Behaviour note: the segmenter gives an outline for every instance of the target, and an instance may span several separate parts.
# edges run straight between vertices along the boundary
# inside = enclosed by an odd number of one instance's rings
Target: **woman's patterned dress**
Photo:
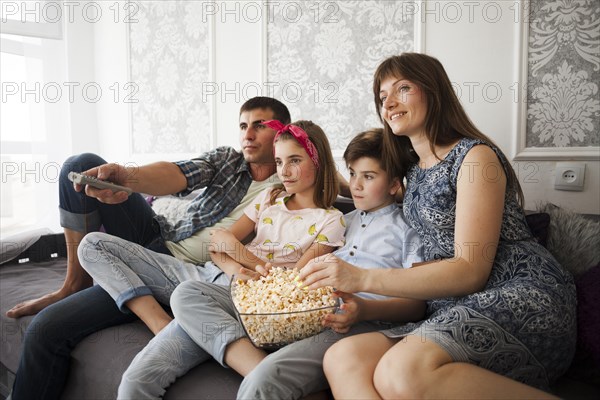
[[[576,337],[576,299],[575,288],[571,274],[564,270],[547,250],[533,239],[522,210],[513,194],[506,194],[500,240],[490,277],[484,290],[464,297],[437,299],[428,302],[427,320],[403,325],[381,332],[390,337],[398,337],[410,334],[422,336],[423,340],[432,340],[443,348],[457,361],[471,363],[514,379],[544,389],[568,369],[575,349]],[[454,237],[457,177],[464,158],[471,148],[484,142],[463,138],[442,162],[426,170],[414,165],[407,175],[407,189],[404,201],[404,212],[408,223],[417,230],[423,240],[426,260],[452,258],[455,251]],[[506,159],[494,148],[504,167],[508,167]],[[462,173],[469,173],[470,168],[463,168]],[[490,177],[494,177],[494,171],[489,170]]]

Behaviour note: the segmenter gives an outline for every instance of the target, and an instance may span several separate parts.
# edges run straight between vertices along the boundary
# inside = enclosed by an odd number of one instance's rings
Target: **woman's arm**
[[[423,300],[453,296],[462,296],[476,292],[484,287],[490,274],[498,243],[503,214],[506,178],[502,165],[493,150],[487,146],[479,145],[469,151],[460,168],[457,189],[455,240],[455,257],[429,263],[418,268],[383,270],[364,270],[339,261],[333,266],[328,263],[310,263],[301,272],[300,277],[310,289],[329,285],[346,292],[368,292]]]
[[[314,259],[322,259],[326,255],[332,253],[336,248],[329,246],[320,244],[315,242],[306,250],[300,258],[295,264],[295,268],[300,270],[310,261]]]
[[[361,303],[359,317],[359,321],[378,320],[394,322],[405,322],[421,320],[425,316],[426,302],[421,300],[416,300],[404,298],[393,298],[380,300],[357,298]]]

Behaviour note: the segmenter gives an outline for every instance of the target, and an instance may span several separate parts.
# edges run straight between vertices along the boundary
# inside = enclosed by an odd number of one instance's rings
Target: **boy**
[[[400,206],[395,203],[395,195],[400,187],[399,179],[387,173],[381,157],[383,144],[383,130],[377,129],[361,133],[352,140],[343,156],[350,171],[349,187],[357,209],[347,215],[346,244],[320,264],[326,267],[345,262],[364,268],[407,268],[422,260],[421,256],[422,244],[416,232],[405,223]],[[332,328],[312,337],[288,345],[262,359],[243,380],[238,393],[239,399],[300,398],[328,387],[322,368],[323,357],[327,349],[343,337],[360,333],[380,330],[386,325],[378,320],[407,322],[423,316],[403,313],[403,305],[409,302],[419,302],[424,313],[425,303],[417,300],[399,299],[387,299],[382,296],[362,293],[356,295],[339,293],[344,303],[341,307],[342,313],[329,315],[323,321],[324,325]],[[173,310],[181,326],[194,341],[210,352],[209,339],[197,324],[197,315],[202,312],[195,302],[188,301],[200,290],[205,294],[215,293],[215,297],[227,296],[227,288],[190,281],[180,285],[171,298]]]

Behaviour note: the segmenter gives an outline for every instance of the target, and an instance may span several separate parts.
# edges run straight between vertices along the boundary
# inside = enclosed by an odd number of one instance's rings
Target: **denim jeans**
[[[171,295],[177,286],[182,282],[189,280],[223,284],[228,284],[229,280],[228,276],[213,263],[208,262],[203,265],[196,265],[179,260],[172,256],[158,253],[147,249],[142,246],[105,233],[96,232],[86,235],[79,245],[78,252],[80,262],[83,267],[92,277],[96,283],[107,291],[123,312],[129,312],[126,303],[135,298],[147,295],[151,295],[160,303],[168,306]]]
[[[85,195],[84,191],[76,192],[73,188],[73,183],[67,179],[70,171],[82,172],[107,162],[96,154],[86,153],[68,158],[62,167],[59,179],[59,209],[61,226],[79,232],[87,233],[99,230],[102,225],[106,232],[126,240],[143,245],[149,245],[160,237],[160,232],[153,222],[154,212],[150,206],[140,194],[134,193],[123,203],[114,205],[106,204],[100,202],[94,198]]]
[[[12,399],[58,399],[62,392],[69,372],[71,351],[85,337],[102,329],[134,320],[134,315],[121,313],[114,301],[101,287],[94,286],[66,298],[46,308],[34,318],[25,333],[23,341],[22,353],[13,388]],[[59,196],[61,225],[66,228],[85,233],[97,230],[102,226],[106,232],[141,245],[166,251],[158,230],[154,228],[153,221],[154,212],[140,194],[133,194],[123,203],[116,205],[107,205],[87,196],[82,192],[76,192],[67,177],[70,171],[81,172],[106,162],[97,155],[87,153],[68,158],[62,168],[59,180]]]
[[[93,286],[70,296],[42,310],[32,321],[25,332],[21,356],[12,393],[12,400],[53,399],[59,399],[65,385],[69,372],[71,357],[71,352],[79,342],[87,336],[102,329],[136,320],[136,315],[122,313],[108,293],[98,286]]]

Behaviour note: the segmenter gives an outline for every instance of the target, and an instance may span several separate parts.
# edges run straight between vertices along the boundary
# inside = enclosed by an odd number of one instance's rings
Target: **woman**
[[[349,337],[335,344],[325,356],[324,367],[335,398],[467,398],[540,398],[551,396],[542,390],[568,369],[575,347],[575,289],[571,276],[563,270],[550,253],[533,239],[522,210],[523,195],[515,173],[501,150],[486,136],[476,129],[462,108],[443,67],[437,59],[422,54],[407,53],[384,60],[375,73],[374,88],[376,108],[385,127],[388,157],[402,153],[407,182],[404,200],[404,213],[411,226],[418,231],[424,242],[426,265],[408,269],[374,270],[360,269],[343,262],[308,263],[299,276],[309,288],[331,285],[345,292],[371,292],[428,301],[424,321],[404,325],[385,331]]]

